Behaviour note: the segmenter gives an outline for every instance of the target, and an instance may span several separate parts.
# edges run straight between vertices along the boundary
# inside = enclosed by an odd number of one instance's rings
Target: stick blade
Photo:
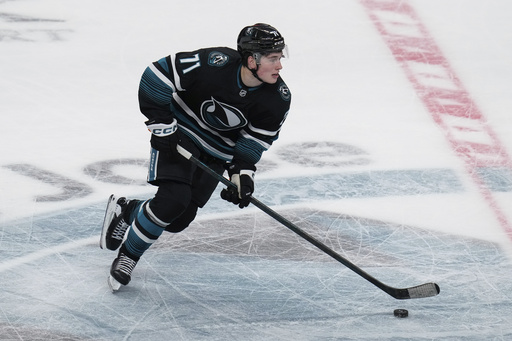
[[[396,289],[396,291],[390,294],[394,297],[398,299],[407,299],[426,298],[435,296],[440,293],[440,287],[435,283],[427,283],[409,288],[400,289]]]

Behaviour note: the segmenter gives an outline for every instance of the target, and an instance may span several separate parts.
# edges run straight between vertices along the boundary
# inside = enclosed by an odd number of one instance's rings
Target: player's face
[[[281,59],[284,55],[280,52],[273,53],[260,57],[260,65],[257,72],[258,77],[265,82],[272,84],[276,83],[279,76],[279,72],[282,68]]]

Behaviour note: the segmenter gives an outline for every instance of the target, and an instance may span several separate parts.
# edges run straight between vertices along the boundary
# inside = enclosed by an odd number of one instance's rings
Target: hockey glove
[[[151,138],[151,145],[153,148],[162,152],[167,152],[172,154],[176,154],[176,147],[180,140],[178,130],[178,125],[176,119],[173,118],[172,121],[164,122],[158,122],[154,120],[150,120],[145,122],[149,131],[152,133]]]
[[[225,168],[227,169],[230,180],[232,182],[236,185],[237,188],[231,187],[221,190],[221,198],[239,206],[241,208],[247,207],[250,202],[250,198],[254,190],[254,175],[257,168],[252,164],[234,161],[234,162],[226,164]]]

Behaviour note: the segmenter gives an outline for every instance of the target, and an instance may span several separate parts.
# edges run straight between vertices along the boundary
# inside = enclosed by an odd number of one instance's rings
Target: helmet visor
[[[278,51],[270,51],[263,53],[259,52],[253,53],[253,56],[257,64],[274,64],[281,61],[282,58],[289,58],[289,52],[288,47],[286,44],[283,49],[284,50]]]

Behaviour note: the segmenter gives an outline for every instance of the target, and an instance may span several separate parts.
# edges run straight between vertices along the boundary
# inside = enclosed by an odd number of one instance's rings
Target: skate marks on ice
[[[153,246],[154,250],[167,249],[180,253],[217,254],[255,257],[259,259],[280,260],[289,260],[301,262],[333,262],[332,258],[268,216],[259,212],[231,217],[225,217],[197,222],[185,233],[164,235],[163,240]],[[357,260],[364,266],[384,266],[390,263],[400,264],[400,260],[393,257],[391,253],[373,248],[368,241],[363,240],[364,234],[369,239],[374,237],[368,236],[369,231],[383,224],[383,222],[331,213],[323,211],[303,210],[292,210],[283,215],[310,235],[320,240],[332,249],[337,250],[346,257]],[[356,236],[353,231],[362,227],[366,232],[360,230]]]
[[[288,219],[379,279],[394,286],[408,286],[434,279],[442,288],[441,294],[434,298],[399,303],[411,313],[406,321],[393,318],[398,303],[261,212],[254,210],[204,216],[181,234],[165,233],[141,260],[134,272],[132,282],[114,295],[110,291],[105,280],[115,253],[102,250],[87,241],[97,238],[104,206],[88,207],[4,228],[2,246],[7,258],[19,257],[42,248],[56,249],[57,245],[74,242],[78,245],[4,270],[0,279],[2,295],[0,340],[15,331],[27,340],[37,330],[55,331],[45,334],[46,340],[79,339],[109,340],[170,339],[195,340],[207,339],[282,340],[344,339],[386,340],[422,336],[426,339],[448,339],[459,338],[474,340],[512,336],[511,264],[496,244],[382,221],[301,207],[279,211]]]
[[[277,149],[277,153],[281,159],[293,163],[306,167],[335,167],[358,166],[366,165],[371,163],[371,159],[366,151],[354,145],[342,143],[337,143],[326,141],[323,142],[319,141],[314,142],[313,141],[304,142],[286,145]]]
[[[394,323],[386,325],[386,307],[404,304],[388,299],[371,285],[293,233],[261,213],[205,221],[193,226],[187,235],[166,235],[155,251],[155,259],[162,265],[152,266],[151,270],[165,278],[176,278],[172,285],[176,290],[190,293],[207,285],[216,295],[194,296],[194,301],[211,302],[211,306],[229,305],[223,298],[221,303],[215,297],[244,297],[245,307],[256,320],[270,310],[281,323],[299,323],[309,327],[309,323],[343,329],[343,339],[393,339],[400,335],[417,339],[418,334],[428,339],[452,339],[457,336],[471,341],[489,337],[512,336],[511,318],[512,306],[510,276],[505,275],[512,267],[505,253],[494,243],[415,228],[383,221],[323,211],[298,208],[281,213],[296,225],[384,282],[397,287],[405,287],[428,281],[437,281],[443,289],[439,297],[404,303],[416,316],[410,334],[402,334]],[[207,260],[206,275],[197,283],[185,278],[188,270]],[[322,326],[315,331],[309,330],[316,337],[340,337],[334,331],[327,334]],[[167,250],[172,250],[177,262],[167,261]],[[175,273],[174,265],[166,269],[165,264],[175,264],[182,269]],[[233,305],[226,313],[237,310]],[[377,325],[378,331],[370,332]],[[248,293],[255,296],[245,298]],[[309,335],[306,339],[316,339]]]
[[[0,43],[11,42],[25,42],[29,43],[40,42],[56,42],[66,40],[66,38],[73,30],[70,29],[65,20],[52,18],[32,16],[9,11],[3,11],[2,4],[6,1],[0,1]],[[24,6],[27,4],[20,4],[20,11],[24,13]]]
[[[89,340],[83,338],[77,337],[63,333],[59,333],[51,330],[46,330],[34,328],[29,328],[12,325],[8,324],[0,323],[0,339],[7,341],[16,341],[20,340],[41,341],[55,340],[62,341],[82,341]]]

